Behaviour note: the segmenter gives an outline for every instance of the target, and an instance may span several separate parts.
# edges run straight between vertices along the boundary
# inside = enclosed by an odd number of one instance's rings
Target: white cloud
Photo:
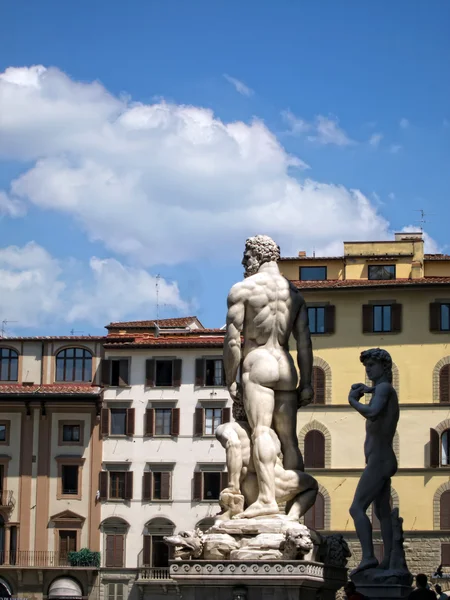
[[[277,138],[260,120],[223,122],[208,109],[159,101],[152,104],[133,103],[127,99],[115,97],[98,83],[82,83],[74,81],[56,69],[37,68],[9,69],[0,78],[0,155],[12,160],[32,162],[23,173],[11,183],[7,198],[33,204],[42,209],[63,212],[75,219],[92,240],[99,240],[109,249],[140,265],[174,264],[192,260],[217,259],[238,260],[245,237],[261,232],[271,235],[280,243],[283,254],[297,253],[298,249],[325,249],[346,238],[385,239],[390,236],[388,223],[361,191],[298,177],[298,169],[305,166],[300,159],[289,154]],[[334,120],[319,116],[310,131],[318,143],[348,145],[351,141]]]
[[[409,120],[405,118],[402,118],[399,122],[399,124],[400,128],[405,129],[409,128],[410,124]]]
[[[389,152],[393,154],[395,154],[399,153],[402,149],[402,145],[396,144],[392,144],[389,148]]]
[[[74,278],[75,266],[73,260],[61,261],[54,258],[43,248],[33,241],[22,247],[12,246],[0,249],[0,320],[16,321],[15,329],[27,328],[59,323],[73,323],[79,319],[97,326],[113,320],[148,314],[156,314],[156,278],[143,269],[127,267],[114,259],[100,259],[93,257],[90,261],[88,269],[78,278]],[[189,308],[185,302],[181,299],[177,284],[168,282],[161,278],[159,282],[159,302],[184,315]]]
[[[326,117],[322,115],[318,115],[313,122],[309,122],[297,117],[289,110],[285,110],[280,113],[283,119],[289,127],[289,133],[292,135],[302,135],[307,132],[312,132],[307,137],[308,141],[315,142],[319,144],[326,145],[348,146],[355,143],[339,125],[338,119],[334,117]]]
[[[383,134],[379,133],[374,133],[369,139],[369,143],[372,147],[377,148],[383,138]]]
[[[423,233],[424,245],[424,251],[431,254],[436,253],[440,253],[443,251],[432,237],[424,231]],[[420,227],[411,225],[409,225],[402,228],[401,232],[416,232],[420,231]]]
[[[253,95],[254,91],[241,81],[240,80],[230,76],[226,74],[222,75],[230,84],[234,86],[234,87],[238,93],[244,96],[249,97]]]
[[[10,198],[7,194],[0,190],[0,217],[5,215],[11,217],[19,217],[24,216],[25,212],[25,208],[24,204],[15,198]]]

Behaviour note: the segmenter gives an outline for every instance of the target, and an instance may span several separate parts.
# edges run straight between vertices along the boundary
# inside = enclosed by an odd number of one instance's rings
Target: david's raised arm
[[[382,382],[376,386],[374,395],[370,403],[371,404],[361,404],[359,400],[364,394],[372,392],[374,388],[370,388],[362,384],[354,384],[348,396],[349,404],[359,412],[365,418],[373,421],[377,419],[377,418],[384,408],[388,400],[392,387],[388,382]]]
[[[312,345],[311,341],[307,308],[304,301],[294,324],[293,334],[297,344],[297,360],[300,372],[300,384],[299,393],[300,391],[299,405],[304,406],[310,403],[314,397],[314,393],[311,385],[313,361]]]
[[[227,303],[228,307],[226,323],[226,333],[224,341],[224,351],[223,353],[226,382],[229,390],[232,397],[235,397],[237,392],[237,385],[236,381],[241,359],[241,335],[244,324],[246,291],[242,283],[238,283],[232,287],[228,296]]]

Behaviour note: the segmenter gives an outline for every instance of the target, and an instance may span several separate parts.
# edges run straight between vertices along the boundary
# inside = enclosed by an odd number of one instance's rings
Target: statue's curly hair
[[[388,376],[389,381],[392,383],[392,359],[390,355],[386,350],[378,348],[373,348],[361,352],[360,357],[360,361],[364,364],[366,360],[371,359],[382,364],[385,371]]]
[[[256,257],[260,264],[273,261],[278,261],[280,258],[280,248],[272,238],[266,235],[257,235],[247,239],[245,245],[246,249],[250,250]]]

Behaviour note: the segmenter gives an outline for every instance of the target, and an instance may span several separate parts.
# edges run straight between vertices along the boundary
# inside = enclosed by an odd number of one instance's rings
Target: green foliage
[[[92,551],[87,548],[83,548],[78,551],[72,551],[68,553],[68,561],[70,566],[77,567],[100,567],[100,552]]]

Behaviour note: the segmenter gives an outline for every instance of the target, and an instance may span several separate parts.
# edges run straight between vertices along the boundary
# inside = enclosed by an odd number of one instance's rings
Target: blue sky
[[[438,0],[431,4],[399,0],[394,3],[280,1],[276,2],[130,1],[77,2],[4,0],[0,6],[0,160],[0,320],[9,319],[8,334],[65,334],[72,330],[98,334],[109,320],[156,317],[156,277],[159,273],[160,317],[196,313],[206,326],[220,326],[224,323],[226,290],[241,277],[240,259],[245,236],[267,232],[280,243],[284,255],[303,250],[339,253],[343,239],[389,238],[393,231],[416,224],[420,207],[430,215],[425,228],[430,237],[428,248],[448,251],[450,110],[450,4]]]

